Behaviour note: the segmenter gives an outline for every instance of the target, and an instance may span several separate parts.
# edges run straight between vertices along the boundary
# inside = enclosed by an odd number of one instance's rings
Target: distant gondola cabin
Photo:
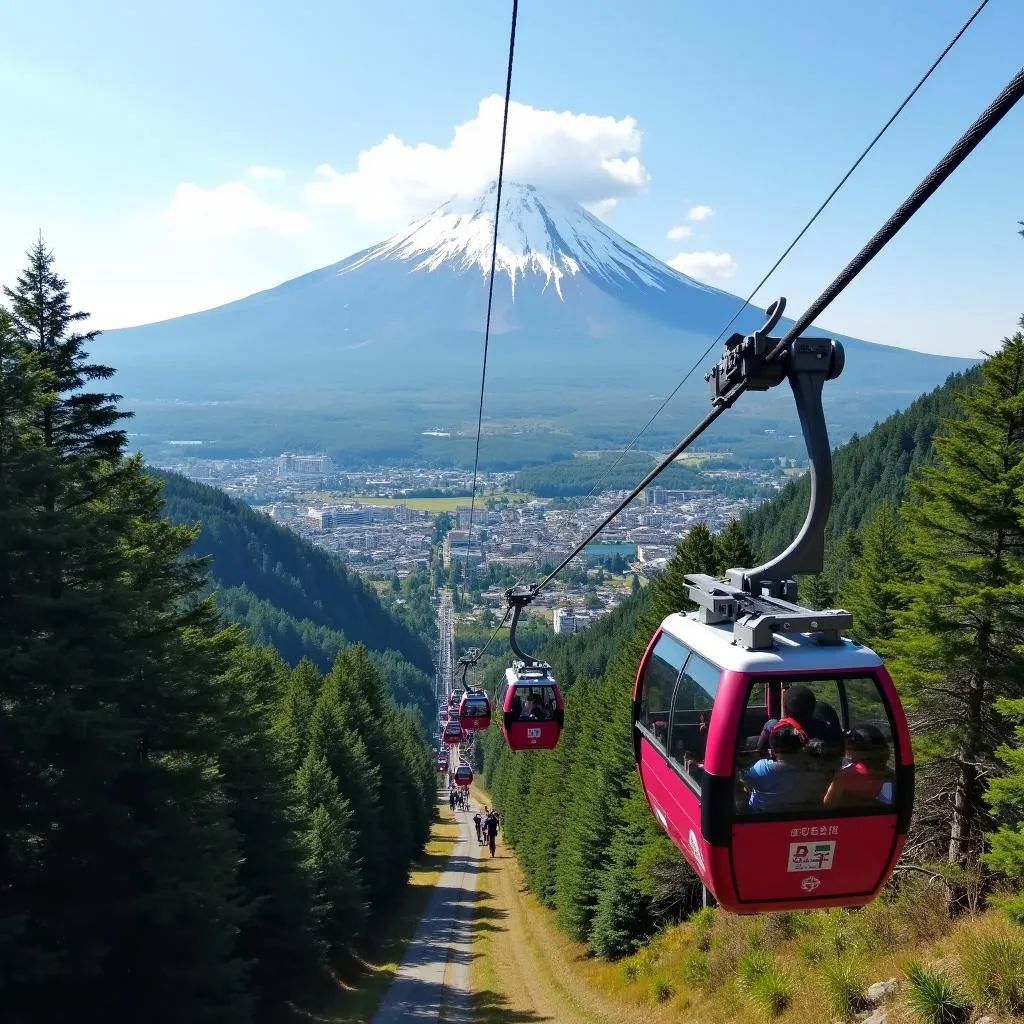
[[[450,719],[445,725],[442,734],[442,738],[445,744],[456,745],[463,741],[464,736],[463,731],[457,719]]]
[[[468,732],[488,729],[490,723],[491,715],[491,708],[490,701],[486,693],[482,691],[468,691],[462,698],[459,708],[459,722],[464,731]]]
[[[541,663],[526,664],[518,661],[506,671],[501,696],[501,729],[507,745],[512,750],[551,749],[557,745],[564,723],[564,707],[561,693],[548,665]]]

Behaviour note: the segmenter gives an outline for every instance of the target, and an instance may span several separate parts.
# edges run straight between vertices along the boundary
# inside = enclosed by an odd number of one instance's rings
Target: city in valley
[[[561,561],[629,492],[606,490],[575,497],[540,497],[515,490],[516,472],[480,472],[475,503],[471,503],[472,471],[466,469],[386,466],[355,470],[337,468],[326,455],[284,453],[275,458],[164,460],[160,467],[218,487],[334,555],[380,591],[398,594],[401,581],[418,570],[428,572],[434,587],[453,585],[460,624],[490,626],[504,610],[504,590],[515,582],[529,582]],[[650,485],[568,568],[530,609],[531,618],[542,618],[554,632],[579,631],[665,567],[676,543],[699,521],[716,533],[754,503],[749,497],[729,497],[709,473],[708,486],[685,490]],[[751,469],[722,474],[769,491],[781,485],[793,468]]]

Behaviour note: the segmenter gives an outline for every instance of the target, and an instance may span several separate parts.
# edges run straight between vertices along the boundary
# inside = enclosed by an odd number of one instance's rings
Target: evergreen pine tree
[[[985,797],[999,824],[998,829],[989,836],[990,848],[982,859],[991,868],[1002,873],[1014,882],[1018,890],[1017,894],[1001,899],[1002,910],[1018,924],[1024,924],[1024,698],[1004,699],[997,701],[996,710],[1015,726],[1013,738],[994,752],[1006,773],[1001,777],[993,778],[988,785]]]
[[[857,640],[870,646],[877,646],[891,639],[895,630],[896,614],[905,609],[904,590],[912,576],[913,564],[904,551],[904,530],[896,509],[884,501],[864,524],[861,554],[853,563],[842,597],[842,605],[854,615],[852,634]]]
[[[731,568],[752,568],[754,564],[754,556],[740,521],[734,518],[724,530],[715,537],[718,567],[723,572]]]
[[[229,743],[220,758],[231,820],[242,841],[238,883],[253,901],[238,937],[237,952],[244,961],[253,965],[249,978],[261,1019],[278,1020],[287,1001],[297,996],[321,962],[322,952],[315,938],[317,923],[313,911],[313,896],[302,839],[309,822],[294,787],[294,773],[287,749],[272,731],[273,713],[289,678],[289,671],[273,649],[248,649],[238,641],[225,682],[230,704],[222,724]]]
[[[964,418],[947,422],[935,440],[937,466],[924,468],[913,487],[918,502],[903,506],[909,552],[921,574],[903,589],[907,609],[899,614],[895,637],[882,648],[891,654],[891,667],[910,707],[925,785],[919,821],[946,849],[949,862],[963,865],[980,852],[985,815],[982,799],[986,776],[999,772],[993,751],[1009,739],[1009,725],[992,710],[997,698],[1024,696],[1024,656],[1019,642],[1024,630],[1024,589],[1020,578],[1024,540],[1019,494],[1024,468],[1024,333],[1007,339],[1002,350],[982,365],[979,386],[959,396]]]
[[[39,366],[51,374],[50,392],[41,398],[36,421],[42,429],[44,443],[65,454],[75,454],[77,463],[84,471],[98,461],[112,462],[120,459],[126,439],[125,433],[113,426],[130,415],[116,409],[114,402],[121,396],[83,391],[89,383],[110,378],[114,372],[110,367],[89,363],[86,347],[99,333],[93,330],[82,335],[72,330],[74,325],[88,319],[88,313],[73,310],[66,281],[58,276],[53,269],[54,258],[40,237],[26,254],[28,262],[14,289],[4,286],[4,292],[10,303],[10,316],[14,330],[22,344],[37,356]],[[56,495],[47,491],[45,508],[49,513],[54,510]],[[79,472],[79,484],[88,479],[87,473]]]
[[[835,607],[835,594],[830,580],[824,571],[810,575],[804,576],[800,581],[798,589],[798,600],[800,604],[815,610],[829,609]]]
[[[232,829],[219,764],[223,691],[212,683],[222,670],[227,649],[211,604],[196,600],[204,581],[202,567],[182,557],[194,535],[161,520],[159,490],[143,474],[139,459],[125,460],[112,396],[84,394],[83,385],[108,373],[87,363],[83,337],[67,331],[83,315],[71,313],[66,288],[52,271],[52,259],[40,243],[11,297],[15,312],[3,321],[0,355],[4,413],[0,413],[0,501],[0,704],[0,819],[5,823],[0,865],[4,894],[0,901],[0,1000],[10,1021],[234,1021],[248,1016],[242,965],[234,950],[236,932],[247,916],[237,897],[238,834]]]
[[[357,850],[353,813],[348,803],[339,793],[336,781],[326,759],[311,750],[298,774],[297,787],[309,815],[309,824],[304,838],[315,897],[315,910],[323,937],[334,951],[344,948],[361,934],[367,915],[367,906]]]
[[[642,834],[639,828],[625,825],[617,830],[611,845],[610,861],[599,883],[595,908],[588,943],[595,953],[606,958],[618,958],[634,952],[651,934],[653,927],[649,900],[639,886],[636,871],[639,842]]]

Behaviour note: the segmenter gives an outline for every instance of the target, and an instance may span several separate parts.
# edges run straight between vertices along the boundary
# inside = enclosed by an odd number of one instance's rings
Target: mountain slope
[[[333,557],[213,487],[191,481],[178,474],[149,471],[164,482],[165,516],[174,523],[201,523],[201,531],[192,549],[197,554],[211,556],[211,574],[218,588],[218,602],[229,617],[250,628],[255,639],[273,644],[291,663],[306,655],[326,667],[344,643],[363,642],[380,665],[387,668],[399,701],[408,694],[419,703],[432,698],[433,656],[425,643],[381,605],[375,593]]]
[[[978,370],[952,375],[944,384],[919,398],[905,410],[894,414],[862,436],[854,437],[833,454],[834,499],[827,530],[827,540],[834,540],[848,530],[858,530],[863,520],[884,500],[898,505],[907,495],[909,479],[931,456],[933,439],[942,419],[957,416],[956,395],[977,381]],[[743,517],[743,526],[754,550],[765,557],[781,552],[797,534],[806,514],[810,493],[809,478],[805,475],[788,484],[774,497]]]
[[[269,400],[306,413],[332,395],[411,395],[459,394],[478,380],[493,221],[493,193],[489,190],[472,199],[454,199],[380,244],[333,265],[221,307],[159,323],[106,333],[96,343],[96,356],[119,369],[114,384],[131,402],[252,403]],[[490,411],[504,398],[520,417],[564,422],[563,396],[569,387],[590,399],[601,390],[632,388],[647,393],[679,378],[742,305],[737,297],[676,272],[579,207],[542,194],[531,186],[510,183],[503,193],[492,322]],[[847,371],[829,389],[834,401],[848,398],[860,429],[870,424],[861,411],[867,405],[871,416],[884,415],[970,362],[843,338],[848,350]],[[740,316],[734,329],[749,330],[762,323],[762,311],[750,306]],[[680,398],[705,400],[699,374],[694,374]],[[223,415],[223,408],[208,407],[208,423]],[[764,396],[751,396],[745,407],[759,409]],[[348,399],[332,405],[343,419]],[[418,430],[436,426],[431,413]]]

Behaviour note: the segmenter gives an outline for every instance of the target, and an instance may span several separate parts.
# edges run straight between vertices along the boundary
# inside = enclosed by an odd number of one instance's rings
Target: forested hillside
[[[954,374],[940,387],[916,400],[905,410],[893,414],[862,437],[855,436],[833,454],[834,500],[826,536],[834,541],[850,530],[858,530],[865,516],[882,501],[897,505],[906,497],[910,477],[932,458],[932,440],[943,418],[959,415],[955,397],[969,386],[977,384],[979,371],[974,369],[962,374]],[[809,477],[804,475],[788,484],[775,496],[744,516],[741,522],[755,552],[761,558],[783,551],[797,534],[807,512],[810,493]],[[828,400],[827,385],[823,396]]]
[[[909,715],[917,765],[915,816],[903,862],[941,887],[948,917],[987,906],[1001,907],[1014,923],[1024,921],[1024,335],[1019,332],[977,371],[951,381],[837,455],[837,525],[833,531],[832,558],[844,561],[843,571],[812,581],[802,598],[817,608],[834,600],[854,613],[854,635],[883,653]],[[739,523],[715,539],[699,524],[681,541],[666,571],[646,589],[642,607],[628,608],[595,639],[591,678],[562,664],[567,689],[564,733],[554,752],[510,754],[495,728],[483,740],[484,775],[531,889],[567,934],[607,958],[632,952],[662,925],[694,909],[698,880],[648,811],[633,763],[629,702],[636,667],[651,633],[664,614],[687,607],[684,575],[696,571],[719,574],[732,565],[751,565],[752,553]],[[807,508],[796,484],[765,510],[748,518],[760,544],[777,551],[794,536]],[[922,992],[948,983],[944,973],[909,973],[908,983]],[[706,976],[707,947],[702,946],[693,969],[694,985],[723,985]],[[587,631],[563,645],[560,653],[585,659]],[[951,983],[935,999],[952,1001],[958,989]],[[793,989],[771,964],[780,992]],[[787,1007],[786,996],[769,1013],[773,1017]]]
[[[347,644],[325,676],[306,660],[292,669],[269,647],[250,647],[216,610],[191,528],[168,521],[159,488],[137,458],[128,458],[117,397],[97,390],[112,370],[90,362],[67,289],[40,239],[0,313],[0,779],[0,1017],[11,1024],[112,1024],[244,1024],[291,1019],[291,1005],[305,1011],[311,986],[322,985],[404,883],[428,836],[436,795],[432,753],[411,711],[397,709],[365,647]],[[327,616],[336,597],[385,643],[400,641],[415,658],[423,654],[329,567],[226,506],[203,549],[224,557],[227,573]],[[208,495],[186,487],[175,518],[200,519]],[[309,586],[291,577],[299,556],[311,571]]]
[[[172,523],[201,528],[192,550],[211,557],[211,577],[217,585],[215,597],[223,612],[248,630],[255,641],[270,644],[293,666],[306,656],[322,669],[328,669],[347,642],[365,643],[390,683],[393,695],[400,704],[413,703],[432,716],[433,666],[431,653],[424,640],[383,606],[374,591],[355,574],[349,574],[339,560],[219,490],[174,473],[150,471],[163,482],[165,513]]]
[[[629,490],[653,467],[654,461],[651,456],[637,453],[624,456],[574,458],[525,468],[516,476],[514,486],[516,490],[535,494],[544,497],[561,497],[587,495],[596,490]],[[700,469],[677,464],[668,468],[659,479],[659,485],[669,488],[689,489],[715,487],[732,497],[757,497],[762,494],[762,489],[746,480],[710,478]],[[715,468],[716,462],[709,462],[706,468]]]

